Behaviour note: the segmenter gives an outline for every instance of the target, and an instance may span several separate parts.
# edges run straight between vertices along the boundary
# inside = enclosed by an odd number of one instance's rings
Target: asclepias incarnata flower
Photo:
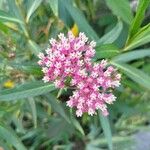
[[[92,62],[92,58],[94,57],[95,53],[95,49],[96,43],[93,41],[89,42],[87,38],[84,33],[79,33],[79,36],[77,37],[74,36],[70,30],[66,38],[61,32],[58,36],[58,40],[50,39],[50,43],[49,47],[44,51],[47,53],[39,53],[38,57],[41,59],[37,62],[42,68],[44,74],[43,81],[46,82],[53,82],[57,88],[73,87],[75,90],[72,95],[67,102],[67,106],[72,107],[70,108],[76,107],[76,116],[82,116],[82,114],[86,112],[90,115],[96,114],[96,110],[99,109],[101,110],[103,115],[106,116],[108,115],[107,104],[112,104],[116,99],[111,90],[119,86],[120,82],[121,76],[113,66],[108,65],[107,60],[102,60],[101,62],[97,63]]]

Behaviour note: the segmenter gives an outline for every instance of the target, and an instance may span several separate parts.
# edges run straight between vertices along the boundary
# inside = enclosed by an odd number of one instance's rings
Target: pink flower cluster
[[[58,36],[59,40],[50,39],[50,47],[46,51],[46,56],[42,52],[38,55],[40,59],[38,63],[42,68],[44,75],[44,79],[43,77],[44,82],[48,82],[53,81],[57,88],[64,88],[66,85],[71,87],[71,86],[76,88],[72,95],[67,103],[68,107],[77,107],[76,115],[81,117],[84,112],[88,112],[89,116],[95,114],[97,109],[100,109],[105,116],[108,115],[107,106],[106,104],[111,104],[115,101],[116,97],[111,93],[111,90],[120,85],[120,81],[121,75],[117,73],[116,68],[115,70],[112,66],[108,66],[107,60],[103,60],[99,63],[93,63],[92,60],[95,54],[95,48],[96,44],[94,41],[88,42],[88,38],[86,37],[84,33],[79,33],[79,37],[74,37],[73,33],[68,31],[68,37],[66,37],[61,32]]]

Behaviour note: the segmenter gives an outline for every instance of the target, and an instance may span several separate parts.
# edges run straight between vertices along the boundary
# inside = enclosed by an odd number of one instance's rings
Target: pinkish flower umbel
[[[59,88],[63,88],[65,86],[65,82],[68,77],[73,77],[77,75],[77,74],[83,76],[86,74],[85,68],[86,69],[88,69],[91,65],[91,58],[94,56],[95,52],[94,48],[95,44],[94,40],[90,43],[87,42],[88,38],[82,33],[79,34],[79,37],[74,37],[74,35],[70,32],[69,31],[67,39],[61,32],[58,36],[59,40],[57,41],[54,39],[50,39],[50,47],[46,51],[46,56],[42,53],[39,54],[40,61],[37,63],[42,66],[42,70],[44,73],[44,79],[43,77],[44,82],[54,81],[55,85]]]
[[[46,54],[41,53],[38,55],[40,59],[38,63],[42,68],[44,74],[43,78],[44,82],[48,82],[52,81],[57,88],[65,88],[66,84],[68,78],[71,79],[69,85],[75,87],[76,90],[73,93],[73,94],[67,102],[67,106],[76,108],[76,114],[78,117],[83,115],[82,114],[86,112],[90,115],[95,114],[97,109],[100,109],[105,116],[108,115],[107,104],[111,104],[115,101],[116,97],[111,93],[111,90],[120,85],[120,81],[121,75],[117,73],[116,69],[112,66],[109,66],[106,60],[103,60],[99,63],[93,63],[91,61],[95,54],[95,49],[96,43],[93,41],[89,42],[87,38],[84,33],[79,33],[79,37],[74,37],[73,33],[68,31],[68,36],[66,37],[61,32],[58,36],[58,40],[50,39],[50,46],[46,50]]]
[[[110,92],[110,89],[114,89],[114,88],[119,86],[120,76],[112,66],[110,66],[106,67],[107,63],[106,61],[102,60],[100,64],[93,64],[93,65],[88,71],[87,69],[88,73],[86,76],[82,77],[83,76],[78,76],[78,78],[74,77],[72,85],[74,85],[78,88],[77,89],[73,94],[73,96],[71,96],[69,101],[67,101],[67,105],[70,107],[75,107],[77,108],[76,115],[81,117],[84,112],[88,112],[89,115],[91,115],[95,114],[97,109],[99,109],[102,111],[103,115],[108,115],[107,109],[107,105],[105,104],[111,104],[115,101],[116,97]]]

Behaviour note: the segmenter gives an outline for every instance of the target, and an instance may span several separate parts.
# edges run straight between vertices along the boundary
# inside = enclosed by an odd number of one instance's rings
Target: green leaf
[[[129,40],[134,34],[136,34],[140,27],[143,20],[145,16],[145,12],[148,7],[150,3],[150,0],[139,0],[138,5],[138,6],[135,18],[134,19],[130,28]]]
[[[141,49],[137,50],[129,52],[124,53],[117,56],[112,59],[114,62],[127,62],[142,58],[146,57],[150,57],[150,49]]]
[[[99,39],[96,33],[89,24],[85,18],[85,17],[81,11],[77,8],[72,5],[70,1],[71,0],[59,0],[64,3],[66,4],[64,5],[68,11],[71,16],[74,20],[78,26],[80,30],[80,31],[85,32],[88,37],[94,40],[98,40]]]
[[[17,113],[14,113],[12,116],[12,113],[6,115],[10,117],[8,118],[12,118],[10,119],[9,119],[14,125],[16,128],[15,128],[18,133],[20,133],[25,134],[26,132],[26,130],[24,128],[24,124],[22,122],[22,118],[21,117],[17,117],[19,116],[15,114]],[[17,112],[19,109],[20,111],[21,106],[19,104],[18,108],[15,109],[14,107],[14,112]],[[22,107],[24,107],[23,104]]]
[[[21,85],[16,87],[17,88],[6,90],[1,90],[0,93],[0,101],[8,101],[21,99],[26,98],[32,97],[40,95],[53,91],[55,89],[53,85],[51,84],[44,84],[43,82],[35,81],[33,82],[32,82],[24,84]]]
[[[1,10],[0,11],[0,20],[2,21],[9,22],[13,22],[21,24],[24,24],[22,21],[15,17],[14,17],[10,14]]]
[[[37,113],[35,100],[33,98],[29,98],[28,101],[31,108],[33,119],[34,126],[36,129],[37,125]]]
[[[100,122],[103,130],[104,132],[105,137],[106,137],[109,149],[109,150],[113,150],[112,137],[111,129],[110,126],[108,118],[102,115],[100,111],[98,112],[99,114]]]
[[[124,49],[124,51],[130,50],[134,48],[138,47],[150,42],[150,24],[147,25],[142,28],[129,40]]]
[[[32,40],[28,40],[28,45],[31,50],[35,55],[36,57],[39,53],[40,51],[41,53],[41,49],[38,44],[37,44],[33,41]]]
[[[117,67],[121,69],[126,75],[134,81],[141,85],[142,86],[150,90],[150,78],[147,74],[143,72],[138,69],[135,68],[130,65],[124,63],[116,62],[113,61],[110,63]]]
[[[113,49],[115,50],[111,49],[106,50],[108,49],[96,52],[95,58],[97,59],[106,58],[110,58],[117,55],[118,53],[119,55],[119,51],[115,49]]]
[[[3,139],[7,142],[13,146],[18,150],[27,150],[24,146],[19,139],[11,129],[6,128],[6,125],[5,127],[0,124],[0,135],[1,139]]]
[[[24,23],[20,24],[20,26],[22,30],[23,31],[25,36],[28,38],[29,38],[29,35],[25,25],[24,20],[20,7],[17,2],[16,0],[7,0],[7,2],[9,10],[9,14],[12,14],[13,17],[15,17],[23,22]]]
[[[131,136],[113,136],[112,139],[113,145],[115,148],[115,145],[120,145],[125,142],[125,143],[132,142],[133,145],[134,141],[134,138]],[[90,142],[90,144],[94,146],[99,146],[97,147],[102,146],[106,146],[107,142],[107,139],[99,138],[97,139],[96,139]],[[116,150],[123,150],[121,149],[117,149],[113,148]]]
[[[4,24],[1,22],[0,23],[0,31],[1,31],[6,34],[8,34],[8,27]],[[0,41],[3,40],[5,40],[1,37]]]
[[[21,13],[21,9],[20,11],[19,6],[16,0],[7,0],[8,8],[9,8],[8,11],[10,15],[11,13],[13,17],[14,16],[20,20],[22,20],[23,22],[24,19]]]
[[[150,63],[148,64],[143,66],[143,71],[147,72],[150,76]]]
[[[0,139],[0,144],[1,148],[4,148],[1,150],[5,149],[3,150],[10,150],[10,147],[8,147],[8,144],[4,142],[1,140]]]
[[[69,118],[66,114],[61,104],[58,100],[59,99],[57,99],[51,94],[47,94],[46,97],[48,101],[51,105],[52,109],[65,119],[68,123],[70,123],[70,119]]]
[[[115,27],[109,32],[107,33],[97,41],[97,46],[101,45],[102,44],[106,44],[113,43],[119,36],[123,28],[123,25],[121,21],[119,21]]]
[[[98,147],[100,146],[96,146],[89,143],[88,145],[87,143],[86,150],[103,150]]]
[[[30,6],[28,10],[26,18],[26,19],[27,24],[31,16],[34,12],[40,5],[43,0],[30,0],[29,3],[30,1]]]
[[[2,9],[3,8],[4,0],[1,0],[0,3],[0,9]]]
[[[72,124],[76,127],[75,128],[83,135],[81,136],[85,136],[85,135],[84,131],[82,127],[76,118],[75,119],[73,112],[72,114],[72,109],[70,112],[70,116]]]
[[[43,71],[42,73],[40,66],[36,63],[31,62],[25,63],[12,63],[12,61],[9,65],[16,69],[20,70],[27,73],[39,76],[43,75]]]
[[[112,11],[115,15],[122,18],[127,24],[131,24],[131,23],[133,19],[133,17],[132,12],[130,7],[129,2],[128,0],[105,0],[107,5]]]
[[[66,10],[65,3],[62,2],[64,1],[59,0],[58,3],[59,13],[59,17],[64,23],[67,27],[71,27],[73,25],[74,21],[71,16],[67,9]]]
[[[66,141],[66,137],[70,137],[73,133],[74,129],[71,125],[62,118],[58,118],[56,115],[55,117],[51,117],[49,122],[48,123],[48,129],[46,129],[46,133],[48,138],[52,141],[59,141],[63,139],[63,141]]]
[[[58,17],[58,0],[49,0],[50,6],[55,16]]]
[[[94,59],[95,60],[103,58],[110,58],[120,53],[119,52],[119,51],[117,47],[111,44],[105,44],[107,45],[103,45],[96,47],[96,53]]]

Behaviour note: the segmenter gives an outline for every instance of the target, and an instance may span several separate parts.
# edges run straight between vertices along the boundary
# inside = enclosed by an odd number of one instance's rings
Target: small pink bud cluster
[[[93,41],[88,43],[88,39],[84,33],[79,33],[79,37],[74,37],[73,33],[68,31],[68,37],[66,37],[61,32],[58,36],[59,40],[51,39],[50,42],[50,46],[46,51],[46,56],[42,53],[39,54],[40,61],[38,63],[42,68],[44,75],[44,79],[43,77],[44,82],[48,82],[53,81],[57,88],[64,88],[70,78],[69,85],[77,88],[75,90],[67,103],[68,107],[76,107],[77,110],[76,113],[77,116],[82,116],[83,112],[88,112],[89,116],[95,114],[97,109],[100,109],[105,116],[108,115],[107,106],[106,104],[111,104],[115,101],[116,97],[111,93],[111,90],[120,85],[120,81],[121,75],[117,73],[116,69],[108,65],[106,60],[102,60],[101,63],[92,63],[92,59],[95,54],[95,49],[96,43]]]

